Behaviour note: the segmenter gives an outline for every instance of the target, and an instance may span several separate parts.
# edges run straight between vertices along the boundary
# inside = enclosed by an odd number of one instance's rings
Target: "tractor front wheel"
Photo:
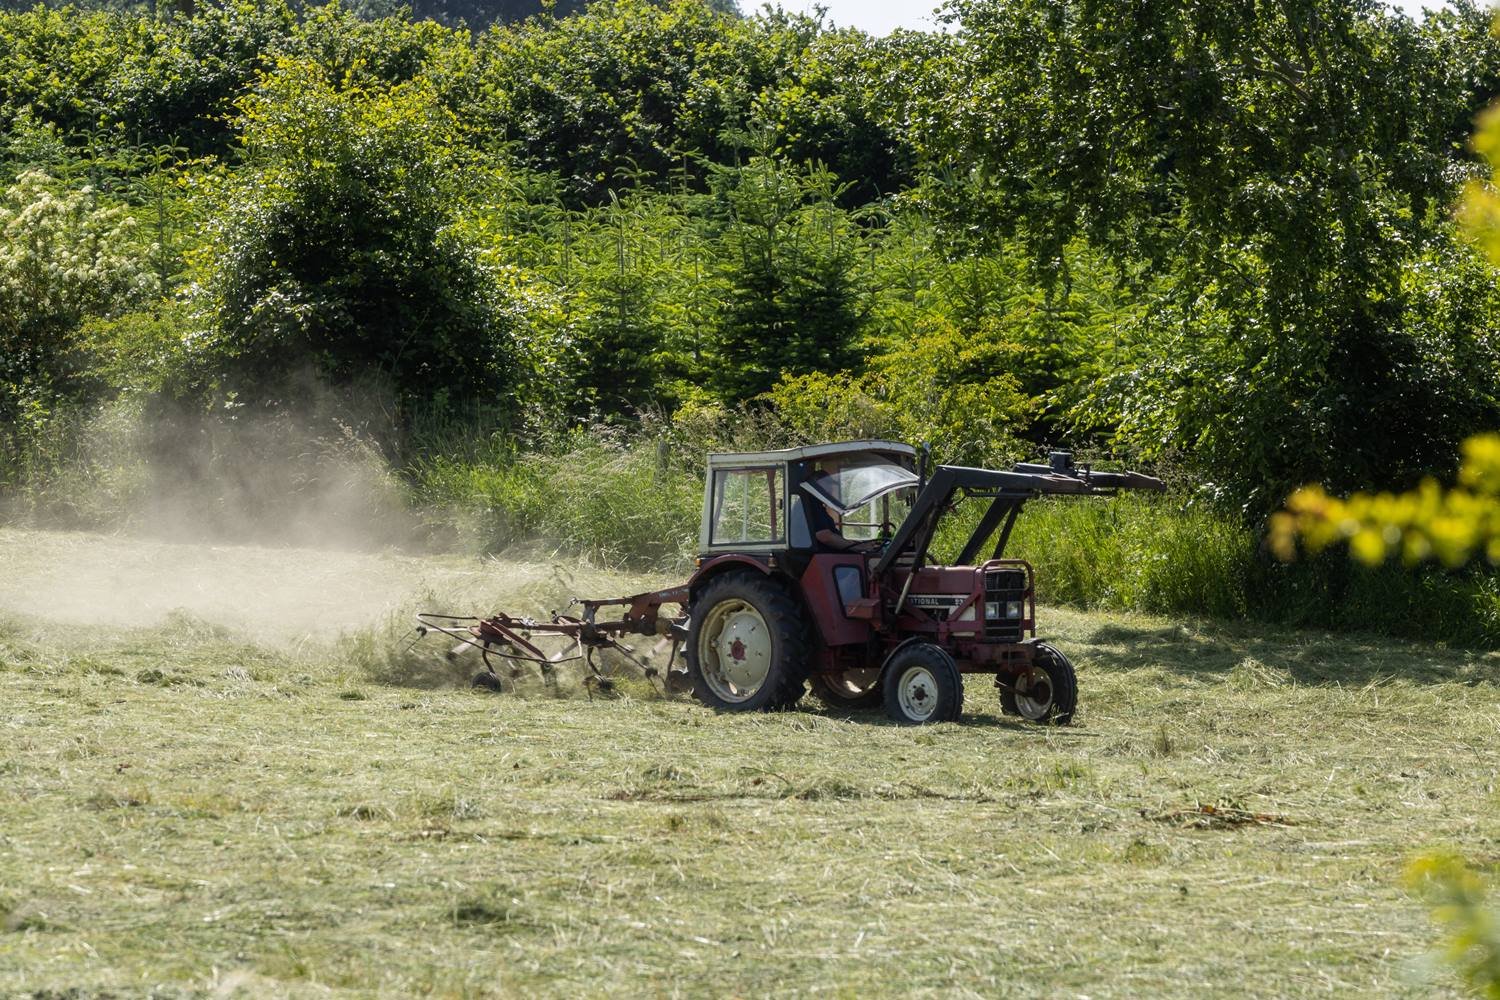
[[[792,707],[802,697],[810,670],[807,624],[800,605],[772,578],[747,572],[732,572],[709,581],[692,603],[686,660],[694,694],[704,704],[723,711],[766,711]]]
[[[963,695],[962,678],[952,657],[938,645],[922,642],[901,647],[889,659],[882,673],[881,686],[887,713],[893,720],[904,725],[919,725],[958,720],[962,711]]]
[[[1002,711],[1007,714],[1016,715],[1035,723],[1065,725],[1070,722],[1076,709],[1077,685],[1075,669],[1066,656],[1050,644],[1036,643],[1036,655],[1031,665],[1007,683],[998,679]]]
[[[812,677],[811,684],[813,692],[827,708],[837,711],[872,709],[882,704],[882,690],[880,684],[880,671],[875,668],[859,668],[828,674],[817,674]]]

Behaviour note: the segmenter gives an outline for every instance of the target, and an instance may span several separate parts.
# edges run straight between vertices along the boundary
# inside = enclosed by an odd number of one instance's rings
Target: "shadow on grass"
[[[1471,685],[1500,683],[1500,653],[1449,648],[1373,635],[1300,630],[1251,623],[1188,619],[1172,624],[1124,619],[1105,623],[1085,622],[1055,640],[1083,671],[1156,669],[1186,677],[1217,679],[1246,688],[1293,684],[1309,686],[1362,686],[1398,681],[1420,684],[1458,683]],[[417,689],[466,688],[482,666],[476,656],[450,661],[426,643],[410,650],[373,631],[355,638],[350,653],[367,677],[376,684]],[[987,678],[969,679],[964,724],[1028,733],[1049,730],[1001,715]],[[826,708],[809,695],[797,709],[828,718],[882,726],[897,726],[881,709]],[[581,676],[559,671],[558,685],[581,684]],[[531,695],[556,696],[556,691],[539,690]]]
[[[1188,676],[1222,676],[1248,684],[1287,682],[1305,685],[1366,685],[1401,680],[1422,684],[1453,683],[1475,684],[1500,682],[1500,654],[1428,645],[1367,634],[1333,633],[1287,629],[1277,632],[1271,626],[1193,619],[1175,625],[1112,623],[1094,628],[1062,646],[1077,661],[1086,661],[1089,667],[1124,670],[1157,668]]]
[[[998,710],[998,696],[988,675],[971,675],[966,681],[963,714],[956,724],[968,728],[981,728],[1041,738],[1063,736],[1092,737],[1084,728],[1074,725],[1060,727],[1029,722],[1017,717],[1000,714]],[[906,725],[890,718],[883,708],[855,709],[822,707],[815,700],[804,698],[797,706],[795,711],[833,720],[867,726],[908,730],[919,736],[924,733],[926,727]]]

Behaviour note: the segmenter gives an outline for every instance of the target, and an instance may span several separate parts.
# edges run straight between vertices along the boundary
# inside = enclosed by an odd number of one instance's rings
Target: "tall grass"
[[[1467,647],[1500,648],[1500,582],[1493,568],[1481,566],[1453,572],[1431,567],[1411,569],[1396,563],[1372,569],[1350,561],[1346,554],[1337,552],[1289,565],[1278,564],[1268,557],[1257,560],[1250,573],[1251,616],[1258,619],[1352,631],[1363,631]]]
[[[1008,554],[1031,561],[1037,570],[1039,598],[1050,603],[1161,614],[1188,614],[1375,633],[1468,646],[1500,647],[1500,582],[1493,571],[1481,568],[1457,573],[1392,565],[1369,569],[1336,552],[1290,564],[1278,563],[1264,548],[1260,531],[1229,516],[1174,496],[1128,495],[1104,501],[1052,500],[1030,504],[1018,523]]]
[[[579,438],[566,452],[524,454],[498,462],[469,462],[443,456],[422,460],[411,467],[413,501],[431,524],[461,543],[495,551],[536,543],[583,554],[604,565],[646,568],[679,568],[688,565],[696,546],[702,499],[702,482],[669,466],[654,443],[642,442],[622,446],[591,438]]]
[[[1039,597],[1046,602],[1153,612],[1202,614],[1227,618],[1244,617],[1250,609],[1248,576],[1257,554],[1252,533],[1205,509],[1162,498],[1127,495],[1109,500],[1048,500],[1030,503],[1017,523],[1008,555],[1029,560],[1037,568]]]
[[[262,531],[273,520],[286,541],[404,543],[493,553],[524,548],[580,554],[601,566],[685,573],[696,550],[705,449],[755,449],[787,443],[784,429],[748,422],[728,424],[652,423],[633,435],[610,429],[575,432],[530,451],[518,451],[514,436],[492,422],[461,419],[412,435],[411,458],[396,476],[362,434],[340,421],[333,432],[313,433],[293,422],[273,421],[194,434],[174,432],[167,462],[151,451],[163,428],[143,426],[141,412],[121,405],[49,436],[32,472],[5,493],[9,519],[74,527],[137,528],[171,510],[174,529]],[[1285,566],[1270,558],[1255,527],[1180,495],[1126,495],[1107,500],[1054,499],[1028,503],[1007,552],[1036,566],[1041,601],[1078,607],[1262,621],[1384,634],[1467,646],[1500,647],[1500,580],[1488,567],[1456,573],[1391,566],[1367,570],[1339,552]],[[955,552],[983,510],[972,501],[947,520],[934,556]],[[401,514],[402,502],[422,525]]]

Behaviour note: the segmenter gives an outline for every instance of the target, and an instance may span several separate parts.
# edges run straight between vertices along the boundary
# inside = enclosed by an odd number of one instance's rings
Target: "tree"
[[[1492,564],[1500,563],[1500,436],[1492,433],[1472,437],[1464,442],[1457,486],[1444,490],[1434,478],[1427,478],[1417,489],[1406,492],[1357,493],[1342,499],[1331,495],[1321,486],[1307,486],[1295,492],[1270,522],[1269,542],[1279,558],[1288,562],[1296,557],[1299,545],[1313,552],[1346,543],[1355,558],[1374,566],[1396,555],[1409,564],[1435,559],[1454,569],[1481,555]],[[1490,178],[1468,183],[1459,211],[1467,234],[1496,265],[1500,265],[1500,195],[1500,110],[1492,109],[1481,118],[1474,146],[1489,164]],[[1482,277],[1495,295],[1496,274],[1489,270]],[[1444,374],[1451,378],[1469,377],[1470,366]]]
[[[744,124],[749,108],[747,70],[755,51],[748,23],[712,10],[700,0],[611,0],[593,5],[585,16],[557,20],[539,19],[484,35],[477,43],[480,85],[470,113],[487,132],[514,145],[529,168],[561,175],[573,200],[600,205],[618,185],[622,169],[637,178],[665,183],[684,171],[700,175],[699,159],[725,163],[723,133]]]
[[[476,44],[482,82],[471,104],[471,115],[518,150],[528,167],[562,176],[574,203],[601,204],[628,174],[632,181],[670,190],[687,181],[702,191],[712,166],[737,163],[739,135],[748,130],[772,135],[771,149],[796,163],[814,159],[846,174],[852,201],[897,188],[910,165],[894,123],[899,111],[886,115],[885,98],[902,91],[901,69],[911,67],[899,39],[874,41],[854,31],[827,36],[818,17],[768,10],[749,20],[702,0],[602,0],[577,17],[535,20],[484,35]]]
[[[409,8],[414,18],[435,20],[448,25],[465,25],[479,31],[493,23],[510,23],[548,13],[565,16],[577,13],[585,8],[589,0],[555,0],[555,4],[543,0],[355,0],[353,7],[364,16],[378,18],[389,17],[404,8]]]
[[[211,334],[206,343],[224,374],[224,388],[272,393],[281,380],[309,366],[336,384],[376,374],[389,380],[406,400],[480,397],[512,402],[525,377],[514,351],[513,336],[519,321],[503,276],[483,266],[478,251],[453,228],[464,190],[456,123],[424,83],[416,81],[385,88],[338,90],[308,64],[285,63],[243,103],[244,169],[214,194],[223,204],[198,255],[200,305],[207,314]]]
[[[910,187],[916,179],[916,158],[902,131],[911,106],[925,84],[926,67],[953,46],[951,38],[903,31],[877,39],[855,30],[827,31],[817,19],[776,10],[763,12],[755,24],[757,40],[771,78],[752,97],[751,130],[767,130],[774,139],[774,152],[791,162],[825,163],[847,186],[841,201],[846,207],[867,204]]]
[[[1080,236],[1111,253],[1126,280],[1152,280],[1158,301],[1136,352],[1104,363],[1126,369],[1081,417],[1128,431],[1119,442],[1137,450],[1185,449],[1238,501],[1264,512],[1294,486],[1315,476],[1341,487],[1415,479],[1430,465],[1433,439],[1454,441],[1492,414],[1492,381],[1461,421],[1424,420],[1417,379],[1428,361],[1404,282],[1425,255],[1444,255],[1440,212],[1458,148],[1454,108],[1478,108],[1481,73],[1453,72],[1456,64],[1495,68],[1500,58],[1472,6],[1416,24],[1367,0],[1262,0],[1242,5],[1026,0],[970,0],[958,4],[967,58],[951,62],[948,93],[969,95],[947,117],[929,107],[923,146],[943,184],[930,185],[927,197],[969,230],[1016,237],[1030,248],[1041,273],[1066,281],[1066,246]]]
[[[430,18],[451,24],[463,23],[477,30],[493,23],[512,23],[543,15],[565,17],[583,12],[595,0],[360,0],[366,7],[384,17],[402,6],[409,6],[416,18]],[[709,9],[718,13],[740,16],[737,0],[699,0]]]
[[[798,444],[843,439],[878,438],[931,443],[938,462],[986,467],[1002,466],[1014,461],[1024,453],[1015,433],[1025,425],[1035,402],[1023,394],[1015,377],[992,355],[991,344],[967,342],[950,324],[931,318],[912,335],[872,358],[864,372],[786,374],[764,397]]]
[[[152,146],[178,142],[199,153],[225,151],[231,138],[228,122],[233,105],[261,70],[270,68],[292,30],[295,19],[284,0],[253,3],[237,0],[206,5],[193,17],[158,18],[103,11],[52,10],[38,5],[25,13],[0,18],[0,88],[4,106],[13,113],[25,108],[42,122],[55,126],[74,147],[127,142]]]
[[[151,300],[157,289],[150,261],[150,253],[130,216],[120,208],[101,205],[90,189],[60,190],[46,175],[33,170],[21,176],[0,198],[0,425],[19,421],[24,400],[44,407],[57,398],[75,394],[88,362],[76,335],[81,324],[90,316],[113,317]]]
[[[658,401],[662,341],[661,330],[652,314],[657,288],[642,245],[649,236],[642,218],[640,200],[614,198],[579,228],[586,247],[575,279],[579,361],[575,382],[579,408],[590,414],[609,418],[632,417]]]
[[[848,214],[837,207],[838,186],[827,169],[794,170],[760,154],[742,168],[721,170],[716,184],[731,216],[720,250],[720,269],[726,292],[716,325],[711,383],[726,400],[741,401],[769,390],[783,373],[840,372],[856,364],[865,314],[858,283],[862,244]]]

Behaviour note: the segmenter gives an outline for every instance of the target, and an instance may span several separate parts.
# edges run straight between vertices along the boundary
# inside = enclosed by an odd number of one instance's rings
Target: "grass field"
[[[648,996],[1349,997],[1451,995],[1450,980],[1426,961],[1437,934],[1400,882],[1404,864],[1424,847],[1445,845],[1486,867],[1499,861],[1500,657],[1341,635],[1047,610],[1047,630],[1078,661],[1083,704],[1075,727],[1046,731],[1001,719],[993,691],[971,680],[964,723],[915,731],[818,710],[726,718],[630,684],[614,701],[482,695],[441,684],[445,670],[391,653],[404,611],[425,602],[505,601],[541,610],[574,588],[607,591],[659,582],[558,566],[248,549],[191,549],[125,540],[0,532],[0,997]]]

